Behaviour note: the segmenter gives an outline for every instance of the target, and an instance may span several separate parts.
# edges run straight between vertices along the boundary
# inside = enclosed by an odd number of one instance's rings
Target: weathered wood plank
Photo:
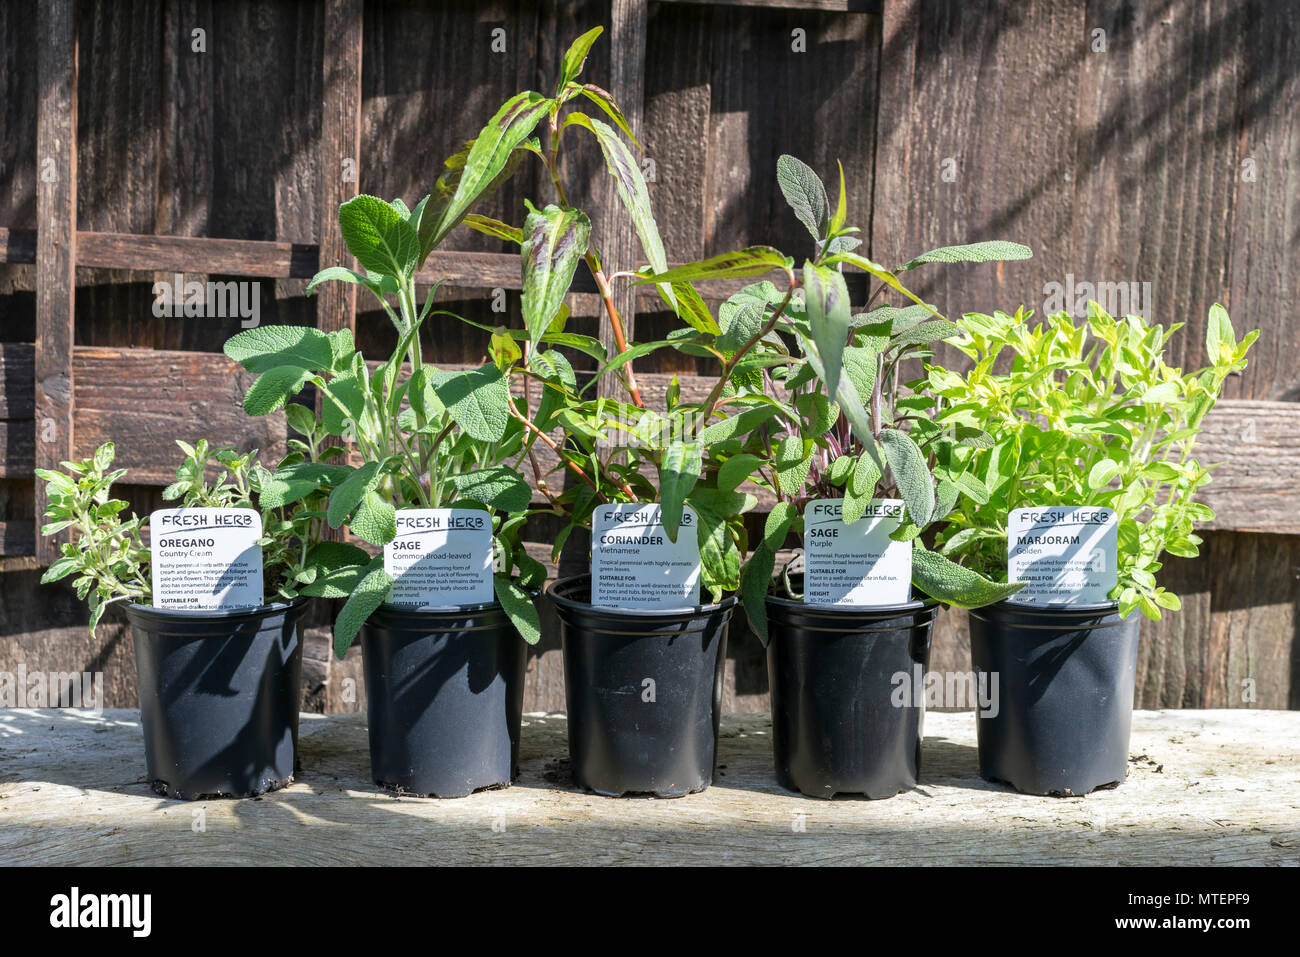
[[[670,801],[598,798],[574,789],[569,779],[565,719],[556,714],[526,714],[521,737],[520,773],[513,787],[446,801],[384,795],[371,783],[365,715],[303,716],[300,737],[301,779],[256,801],[203,801],[206,828],[200,839],[178,839],[177,814],[189,820],[191,806],[157,799],[145,780],[138,712],[110,710],[98,716],[66,710],[0,711],[0,756],[1,858],[18,865],[263,865],[268,858],[287,866],[418,864],[768,864],[1281,865],[1300,863],[1293,791],[1300,772],[1300,715],[1284,712],[1139,712],[1135,715],[1128,778],[1121,786],[1075,799],[1031,798],[979,779],[972,714],[927,714],[919,788],[885,801],[825,801],[785,792],[773,778],[770,720],[764,714],[722,717],[715,785],[701,793]]]
[[[0,343],[0,420],[11,419],[30,419],[34,417],[35,407],[34,384],[34,346],[29,343]]]
[[[610,92],[622,110],[634,135],[642,136],[648,8],[647,0],[611,0],[609,38],[610,62]],[[644,261],[645,256],[628,214],[610,180],[602,179],[599,208],[592,210],[592,216],[604,223],[604,246],[601,250],[602,264],[606,276],[615,271],[633,269]],[[630,284],[624,280],[612,283],[612,301],[622,327],[621,341],[625,345],[634,340],[637,296]],[[601,314],[599,337],[609,355],[618,354],[620,338],[609,315]],[[624,398],[625,392],[620,376],[604,376],[597,384],[597,392],[601,397]],[[636,381],[630,370],[626,374]]]
[[[60,459],[89,456],[99,444],[111,440],[117,444],[118,464],[131,469],[130,482],[142,485],[170,484],[180,460],[174,440],[208,437],[213,443],[260,449],[272,460],[285,453],[285,427],[282,414],[252,419],[242,409],[242,397],[254,377],[223,356],[206,353],[78,347],[73,351],[73,371],[77,386],[73,448]],[[0,477],[29,477],[35,464],[33,421],[0,421]]]
[[[36,529],[31,521],[7,521],[0,523],[0,556],[21,556],[34,554]]]
[[[338,227],[338,211],[341,204],[357,195],[360,173],[362,0],[327,0],[324,11],[323,99],[319,156],[322,188],[319,200],[319,268],[354,265]],[[356,285],[334,282],[317,289],[317,325],[324,332],[355,328]]]
[[[702,6],[733,6],[785,10],[806,10],[836,13],[880,13],[883,0],[661,0],[661,5]]]
[[[74,441],[73,353],[77,203],[77,37],[74,0],[52,0],[38,8],[39,32],[38,66],[39,98],[36,147],[40,172],[37,193],[37,216],[42,225],[36,247],[36,338],[34,350],[36,466],[50,468],[69,457]],[[58,542],[67,539],[66,534],[37,540],[37,558],[51,561],[58,553]],[[47,507],[45,489],[38,484],[36,494],[37,524]]]
[[[316,271],[317,249],[313,245],[284,242],[177,236],[138,235],[122,233],[83,232],[78,233],[78,266],[147,272],[190,273],[275,278],[310,277]]]

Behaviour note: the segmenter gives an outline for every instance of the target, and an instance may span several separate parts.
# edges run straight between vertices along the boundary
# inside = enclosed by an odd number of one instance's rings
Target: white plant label
[[[846,525],[842,519],[843,498],[809,502],[804,511],[804,549],[805,555],[804,602],[815,605],[881,606],[906,603],[911,600],[912,542],[892,541],[889,536],[902,524],[903,501],[895,499],[872,499],[857,522]]]
[[[494,601],[492,554],[492,524],[490,514],[481,510],[453,508],[403,509],[396,512],[396,537],[384,547],[384,569],[394,582],[388,603],[395,606],[417,610],[486,603]]]
[[[1050,506],[1015,509],[1009,515],[1008,538],[1008,581],[1026,583],[1025,588],[1011,597],[1010,601],[1030,605],[1060,605],[1105,603],[1110,601],[1108,594],[1117,584],[1118,525],[1113,510],[1097,507]]]
[[[661,506],[657,504],[620,504],[597,507],[593,516],[592,561],[592,605],[630,609],[682,609],[699,605],[701,569],[698,542],[698,515],[688,506],[684,506],[676,543],[670,541],[661,520]]]
[[[261,548],[257,543],[262,536],[261,517],[255,510],[208,507],[158,509],[149,516],[153,605],[159,608],[206,610],[234,610],[256,608],[263,604],[263,565]]]

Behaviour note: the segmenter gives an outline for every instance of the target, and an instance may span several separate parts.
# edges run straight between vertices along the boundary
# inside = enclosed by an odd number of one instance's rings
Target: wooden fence
[[[952,313],[1043,305],[1053,284],[1139,290],[1152,317],[1187,323],[1176,356],[1186,368],[1202,363],[1205,313],[1220,300],[1239,328],[1264,330],[1251,365],[1210,418],[1205,457],[1222,462],[1208,498],[1219,511],[1200,562],[1170,561],[1162,580],[1184,595],[1184,612],[1143,630],[1139,701],[1145,707],[1300,707],[1300,351],[1290,311],[1300,273],[1300,25],[1286,0],[1230,4],[1185,0],[992,3],[907,0],[590,0],[459,2],[132,0],[114,3],[41,0],[34,14],[19,5],[0,5],[0,569],[0,670],[104,670],[110,706],[134,703],[129,639],[118,621],[87,638],[84,610],[66,588],[36,585],[52,547],[35,533],[42,504],[30,470],[82,455],[112,437],[133,477],[129,496],[140,510],[155,505],[176,464],[172,439],[201,436],[277,454],[286,439],[284,419],[248,420],[238,405],[248,379],[219,353],[240,319],[156,317],[153,282],[201,278],[256,281],[260,321],[354,328],[360,346],[376,356],[388,341],[383,316],[361,311],[350,287],[304,297],[305,280],[320,266],[348,261],[333,219],[339,203],[359,191],[412,200],[424,194],[448,156],[517,88],[548,89],[567,41],[594,24],[606,25],[586,72],[622,103],[653,164],[652,198],[671,259],[680,261],[759,241],[799,250],[801,231],[775,189],[775,158],[789,151],[826,173],[843,161],[852,211],[876,260],[894,264],[934,246],[996,237],[1028,242],[1036,256],[1028,262],[935,271],[921,291]],[[492,291],[502,289],[517,322],[519,263],[502,245],[463,231],[428,261],[427,278],[449,280],[441,296],[466,315],[491,316]],[[566,170],[593,217],[604,259],[626,269],[639,255],[596,154]],[[309,642],[309,704],[334,710],[358,707],[356,662],[329,664],[322,619]],[[729,649],[728,707],[765,708],[765,670],[758,644],[739,627]],[[563,708],[558,642],[552,633],[530,663],[529,708]],[[700,383],[697,360],[663,351],[637,365],[644,392],[658,395],[676,373],[686,392]],[[476,362],[482,345],[458,328],[440,328],[425,350],[434,362]],[[968,668],[964,617],[947,613],[938,628],[935,666]],[[526,173],[491,200],[489,212],[516,221],[524,196],[546,195],[535,173]],[[638,338],[652,338],[672,321],[649,300],[620,292]],[[589,284],[571,296],[577,330],[606,336]]]

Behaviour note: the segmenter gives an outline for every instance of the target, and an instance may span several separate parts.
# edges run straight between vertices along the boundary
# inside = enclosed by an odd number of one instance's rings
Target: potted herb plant
[[[777,779],[784,787],[817,797],[853,792],[880,799],[915,785],[919,769],[923,708],[922,684],[929,657],[931,628],[941,601],[967,608],[1000,600],[1019,586],[998,585],[925,549],[920,536],[966,496],[984,497],[978,482],[964,473],[935,482],[929,466],[952,445],[984,445],[990,437],[972,428],[949,434],[921,427],[914,394],[904,389],[902,362],[928,356],[930,343],[952,336],[958,328],[908,290],[895,275],[934,262],[976,262],[1027,258],[1031,251],[1015,243],[987,242],[934,250],[891,272],[855,253],[857,229],[847,225],[843,171],[834,210],[816,172],[790,155],[778,160],[778,181],[785,198],[816,241],[813,256],[803,264],[799,294],[777,315],[782,298],[770,282],[750,285],[728,300],[720,313],[732,322],[747,321],[778,335],[756,347],[754,378],[775,411],[745,446],[725,451],[719,481],[728,489],[748,479],[776,500],[742,575],[741,594],[751,627],[767,647]],[[879,281],[874,296],[888,289],[904,295],[909,304],[853,312],[841,268],[860,268]],[[788,566],[774,582],[777,554],[792,531],[803,537],[804,573],[792,574]]]
[[[1083,794],[1126,777],[1140,621],[1134,610],[1153,620],[1180,607],[1179,599],[1156,582],[1163,553],[1195,558],[1200,541],[1193,528],[1215,514],[1196,498],[1210,471],[1192,456],[1197,436],[1227,377],[1243,369],[1256,331],[1237,341],[1227,312],[1218,304],[1210,310],[1206,343],[1211,366],[1188,374],[1165,363],[1165,350],[1178,325],[1167,329],[1136,315],[1116,320],[1092,302],[1085,322],[1060,313],[1030,326],[1028,313],[966,316],[956,343],[975,365],[966,376],[935,366],[926,370],[935,405],[925,410],[940,428],[979,429],[993,439],[983,447],[953,447],[937,464],[936,475],[975,474],[987,491],[987,501],[965,499],[950,515],[937,543],[939,552],[989,577],[1027,583],[1023,593],[971,614],[971,657],[977,672],[999,674],[1002,697],[996,712],[977,723],[981,775],[1033,794]]]
[[[670,797],[700,790],[712,782],[727,626],[734,606],[744,539],[742,515],[756,504],[753,495],[718,488],[715,449],[740,441],[754,429],[755,416],[713,423],[713,431],[694,429],[695,420],[710,422],[723,405],[758,406],[761,395],[725,395],[736,360],[747,351],[743,338],[718,344],[721,328],[689,281],[668,274],[668,265],[640,168],[624,138],[635,143],[623,115],[605,91],[577,80],[599,27],[579,37],[565,53],[554,94],[527,92],[511,97],[476,141],[498,159],[519,148],[539,157],[554,195],[551,203],[526,206],[519,226],[470,214],[466,225],[520,245],[525,330],[500,337],[516,342],[511,361],[525,388],[519,421],[527,433],[523,451],[549,510],[568,519],[554,546],[557,554],[574,530],[617,519],[625,530],[634,513],[656,531],[651,537],[679,551],[676,582],[645,580],[659,607],[638,607],[634,588],[613,600],[592,594],[617,579],[634,585],[634,575],[581,576],[552,583],[548,593],[558,609],[564,650],[571,761],[576,784],[604,794],[649,793]],[[562,144],[587,136],[602,153],[618,194],[628,209],[660,293],[687,323],[664,341],[628,343],[611,291],[614,281],[640,281],[635,272],[613,272],[591,244],[591,220],[568,201],[559,160]],[[672,389],[662,410],[648,408],[636,382],[632,360],[667,347],[722,359],[725,369],[711,395],[689,399]],[[584,263],[593,276],[617,344],[611,356],[597,339],[564,331],[564,300],[578,266]],[[701,276],[750,275],[782,268],[792,280],[785,258],[771,250],[751,250],[727,267],[714,262],[702,268]],[[562,348],[593,356],[600,368],[581,389]],[[570,478],[568,488],[542,471],[536,451],[546,444]],[[620,399],[592,397],[594,383],[610,376],[620,382]],[[593,104],[610,123],[574,107]],[[546,143],[532,135],[545,125]]]
[[[305,595],[346,599],[334,625],[334,648],[340,659],[361,633],[373,780],[382,787],[416,795],[459,797],[483,788],[509,785],[517,769],[526,642],[536,643],[541,633],[532,594],[545,580],[544,566],[528,556],[519,539],[533,493],[517,469],[530,425],[515,405],[509,386],[517,350],[509,336],[493,336],[493,360],[476,369],[439,369],[422,361],[421,327],[429,317],[458,318],[433,307],[436,284],[418,309],[415,275],[431,251],[511,162],[497,120],[455,157],[432,193],[413,208],[362,194],[341,206],[338,221],[348,249],[366,272],[334,267],[321,271],[308,286],[336,280],[362,285],[371,292],[398,330],[395,352],[373,369],[353,346],[349,332],[325,334],[306,327],[266,327],[241,333],[227,342],[226,353],[260,376],[247,393],[244,409],[254,416],[274,411],[310,383],[321,395],[319,417],[299,404],[288,407],[301,458],[278,469],[273,478],[287,499],[324,494],[326,521],[384,552],[375,556],[355,545],[326,541],[317,547],[325,561],[303,588]],[[338,435],[355,441],[361,462],[355,465],[341,459]],[[572,376],[572,367],[553,359],[560,372]]]
[[[257,462],[257,452],[243,453],[198,442],[193,446],[178,442],[186,456],[163,499],[179,502],[180,509],[153,513],[159,524],[149,529],[149,519],[123,517],[128,503],[111,497],[111,486],[126,475],[125,469],[112,469],[114,445],[108,442],[84,462],[63,462],[63,471],[37,470],[37,477],[47,483],[49,504],[43,534],[71,531],[72,536],[41,580],[49,583],[73,576],[77,597],[89,601],[91,634],[108,606],[122,604],[133,634],[148,777],[155,792],[180,799],[252,796],[287,785],[294,778],[300,698],[301,640],[299,620],[307,599],[299,591],[306,555],[320,535],[319,501],[309,495],[287,508],[267,494],[271,473]],[[237,541],[238,555],[221,557],[219,541]],[[179,574],[159,571],[164,563],[178,564]]]

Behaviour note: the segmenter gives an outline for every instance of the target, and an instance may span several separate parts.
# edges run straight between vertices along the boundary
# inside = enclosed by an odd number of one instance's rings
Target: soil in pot
[[[924,708],[923,685],[918,685],[928,665],[932,626],[939,604],[930,600],[880,607],[808,605],[800,601],[769,594],[767,602],[770,641],[767,649],[773,728],[773,745],[777,780],[783,787],[814,797],[830,798],[837,794],[859,794],[871,798],[887,798],[916,785],[920,766]]]
[[[985,779],[1008,783],[1023,792],[1044,795],[1078,795],[1123,781],[1127,772],[1140,622],[1137,614],[1121,620],[1115,604],[1041,608],[1007,602],[970,612],[972,662],[976,671],[997,678],[996,713],[978,715],[977,726],[980,772]]]
[[[385,605],[371,615],[362,630],[363,665],[366,682],[372,776],[377,785],[397,792],[430,797],[462,797],[481,789],[509,785],[517,772],[526,652],[524,642],[499,604],[494,603],[437,610],[409,610]]]
[[[716,755],[727,629],[737,599],[729,597],[721,603],[682,610],[621,610],[590,605],[590,574],[553,582],[548,591],[561,621],[571,766],[575,785],[608,796],[642,794],[673,798],[702,790],[712,784]]]
[[[222,612],[163,609],[129,604],[124,606],[134,640],[148,777],[154,792],[182,800],[255,796],[287,785],[294,779],[301,693],[301,646],[300,621],[306,598],[290,604],[277,603],[253,610]]]

